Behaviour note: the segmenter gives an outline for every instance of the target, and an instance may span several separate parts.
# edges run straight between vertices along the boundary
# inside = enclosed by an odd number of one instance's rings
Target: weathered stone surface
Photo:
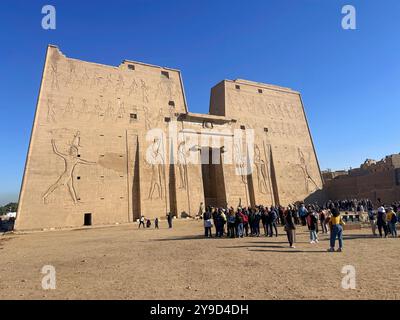
[[[283,205],[303,199],[322,188],[322,181],[300,94],[290,89],[243,80],[224,80],[211,89],[210,114],[196,114],[188,112],[181,76],[178,70],[129,61],[125,61],[117,67],[97,64],[68,58],[54,46],[48,46],[42,81],[21,191],[16,229],[36,229],[54,227],[81,226],[84,222],[84,215],[90,213],[93,225],[135,221],[142,214],[149,218],[164,217],[169,210],[178,216],[197,215],[202,201],[204,205],[244,206],[279,203]],[[254,140],[249,144],[243,139],[238,139],[238,131],[243,137],[250,136],[254,128]],[[209,154],[214,163],[200,163]]]

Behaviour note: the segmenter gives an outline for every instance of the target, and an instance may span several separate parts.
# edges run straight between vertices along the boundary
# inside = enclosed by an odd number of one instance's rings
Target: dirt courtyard
[[[399,273],[400,239],[382,239],[370,237],[370,229],[345,232],[344,253],[327,253],[328,237],[320,235],[320,244],[308,244],[308,233],[304,226],[297,230],[296,249],[289,249],[281,227],[279,238],[204,239],[201,221],[175,221],[173,229],[167,229],[166,222],[161,220],[159,230],[150,229],[138,230],[136,224],[73,230],[54,231],[20,234],[9,234],[0,236],[0,299],[202,299],[400,299],[400,280]],[[56,271],[56,290],[43,290],[41,283],[44,276],[41,272],[43,265],[53,265]],[[356,289],[343,289],[341,285],[344,276],[341,272],[344,265],[353,265],[356,271]]]

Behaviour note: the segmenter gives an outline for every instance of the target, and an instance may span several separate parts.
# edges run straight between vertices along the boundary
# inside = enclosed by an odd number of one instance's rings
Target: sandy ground
[[[303,226],[298,230],[296,249],[287,248],[286,236],[281,235],[277,238],[204,239],[201,221],[174,221],[174,229],[166,229],[166,223],[162,221],[160,230],[148,229],[139,231],[136,224],[73,230],[43,232],[24,234],[11,234],[0,236],[0,299],[304,299],[400,299],[400,266],[399,262],[400,239],[381,239],[371,237],[368,229],[347,232],[345,236],[345,251],[341,253],[327,253],[328,241],[326,236],[320,236],[320,243],[315,245],[308,244],[308,233]],[[43,290],[41,284],[43,275],[40,271],[44,265],[53,265],[56,270],[56,290]],[[356,290],[342,290],[341,283],[344,276],[341,272],[344,265],[354,265],[356,272]]]

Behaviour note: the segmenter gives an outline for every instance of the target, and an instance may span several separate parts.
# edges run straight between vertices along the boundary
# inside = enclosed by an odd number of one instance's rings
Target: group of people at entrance
[[[334,202],[330,201],[321,206],[314,204],[306,206],[304,203],[300,204],[294,204],[287,207],[277,206],[265,207],[261,205],[252,208],[248,207],[246,208],[238,207],[236,210],[232,208],[219,208],[207,207],[202,216],[204,227],[204,233],[205,237],[209,238],[213,237],[213,228],[215,228],[215,237],[220,238],[224,236],[231,238],[256,237],[263,235],[267,237],[278,237],[278,225],[282,226],[286,234],[290,248],[295,248],[296,236],[296,230],[299,226],[303,226],[307,227],[310,237],[310,243],[315,244],[319,242],[318,233],[326,234],[330,233],[330,245],[328,249],[329,252],[334,252],[336,240],[338,240],[338,245],[337,252],[342,252],[343,248],[343,231],[345,224],[341,211],[342,208],[350,208],[355,211],[364,210],[363,206],[368,209],[368,215],[372,228],[373,233],[375,236],[377,227],[381,237],[389,234],[393,237],[397,237],[396,224],[400,216],[400,206],[394,205],[387,207],[380,205],[375,213],[372,204],[369,200],[357,201],[338,201]]]
[[[141,226],[144,228],[151,228],[152,222],[151,224],[151,220],[142,215],[138,220],[139,224],[138,229],[142,228],[141,227]],[[171,230],[172,226],[173,214],[170,212],[169,212],[166,217],[167,218],[168,226]],[[156,217],[154,220],[154,225],[155,229],[159,229],[159,219]]]

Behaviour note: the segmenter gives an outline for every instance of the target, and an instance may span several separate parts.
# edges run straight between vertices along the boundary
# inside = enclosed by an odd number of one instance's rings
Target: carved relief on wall
[[[308,162],[309,164],[310,158],[310,154],[307,152],[303,152],[300,147],[299,149],[298,147],[299,167],[300,167],[303,174],[304,179],[305,193],[308,194],[315,191],[315,190],[319,189],[318,185],[316,183],[313,179],[309,171]]]
[[[140,79],[141,84],[142,100],[142,102],[146,104],[149,103],[149,92],[150,88],[151,87],[147,86],[146,82],[142,79],[141,81]]]
[[[263,194],[266,194],[270,192],[268,185],[269,174],[268,173],[267,165],[263,159],[262,158],[261,151],[258,145],[255,145],[254,156],[254,163],[256,170],[256,176],[258,191]]]
[[[53,97],[50,95],[49,95],[46,102],[47,106],[47,112],[46,121],[49,122],[56,122],[56,107],[54,103]]]
[[[150,183],[150,187],[147,198],[148,200],[157,199],[164,199],[165,178],[164,165],[165,161],[164,157],[163,152],[162,140],[158,138],[155,138],[150,148],[149,154],[147,156],[151,159],[146,159],[148,164],[150,165],[151,173]]]
[[[132,79],[132,81],[129,87],[128,88],[128,96],[135,95],[137,94],[138,90],[138,85],[135,79]]]
[[[178,148],[178,161],[179,181],[179,189],[186,189],[187,187],[187,160],[190,155],[189,154],[189,150],[187,150],[185,141],[183,141],[179,143]]]
[[[59,82],[58,67],[56,62],[51,64],[50,73],[51,71],[51,88],[52,90],[57,89],[58,91],[59,87]]]
[[[123,92],[125,85],[124,79],[122,75],[123,74],[119,74],[117,80],[116,79],[115,92],[118,93]]]
[[[47,199],[53,192],[61,187],[67,187],[70,196],[74,204],[76,204],[79,202],[73,182],[74,178],[74,170],[77,164],[91,165],[96,164],[96,162],[92,162],[82,159],[78,157],[79,153],[80,143],[80,135],[79,130],[75,135],[69,147],[68,153],[63,153],[59,151],[56,145],[56,141],[52,138],[51,141],[53,152],[64,160],[64,170],[55,183],[51,185],[43,195],[42,199],[45,204],[47,204]]]
[[[74,97],[70,96],[72,97],[69,97],[68,101],[64,109],[63,116],[63,118],[73,118],[75,113],[75,108]]]
[[[122,101],[119,99],[117,99],[117,119],[125,118],[124,117],[126,112],[125,109],[124,102],[120,102]]]
[[[234,142],[233,149],[234,153],[233,155],[235,167],[235,174],[240,176],[241,180],[242,183],[246,185],[247,183],[247,154],[243,154],[242,147],[240,143],[236,142]]]

